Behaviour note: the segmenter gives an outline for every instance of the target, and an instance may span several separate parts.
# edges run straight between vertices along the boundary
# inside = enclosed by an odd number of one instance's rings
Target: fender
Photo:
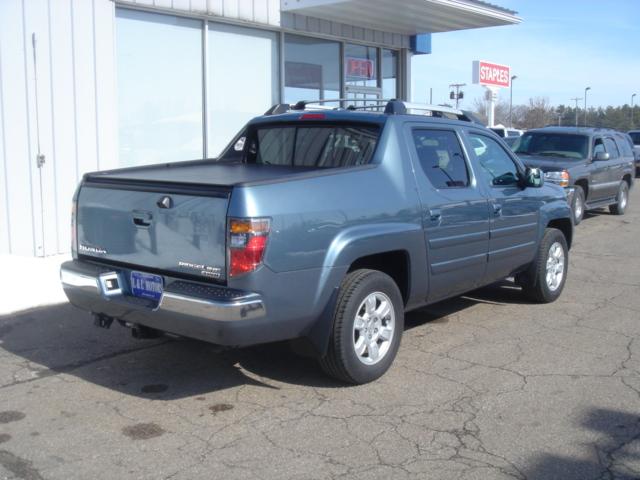
[[[540,242],[544,234],[545,229],[549,223],[555,220],[569,220],[570,228],[570,235],[568,239],[568,246],[571,247],[571,240],[573,237],[573,231],[574,227],[572,210],[568,203],[565,199],[555,199],[544,204],[540,209],[540,217],[538,237],[538,242]]]
[[[417,296],[424,298],[426,294],[428,285],[426,246],[422,225],[418,223],[394,223],[388,222],[353,226],[342,231],[334,238],[327,250],[324,261],[324,267],[348,267],[358,259],[366,256],[398,250],[407,252],[409,260],[409,284],[408,305]]]
[[[422,302],[426,296],[428,281],[426,249],[422,225],[410,223],[378,223],[354,226],[342,231],[334,238],[326,252],[322,273],[316,295],[320,298],[326,290],[331,289],[330,299],[321,316],[307,334],[307,338],[311,341],[316,354],[321,356],[325,354],[333,326],[333,319],[339,286],[335,284],[337,280],[333,274],[337,272],[347,272],[350,265],[361,257],[393,251],[405,251],[409,258],[410,269],[409,276],[409,292],[407,306],[414,302]]]

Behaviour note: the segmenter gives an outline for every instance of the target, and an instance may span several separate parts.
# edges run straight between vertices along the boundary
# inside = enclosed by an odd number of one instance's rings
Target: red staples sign
[[[510,67],[502,65],[490,63],[485,61],[473,61],[473,83],[486,86],[501,87],[509,88],[511,78],[510,71]]]

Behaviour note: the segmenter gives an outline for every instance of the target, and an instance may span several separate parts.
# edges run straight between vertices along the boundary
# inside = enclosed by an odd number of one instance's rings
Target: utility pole
[[[590,87],[586,87],[584,91],[584,125],[587,126],[587,92],[592,88]]]
[[[575,101],[575,126],[578,127],[578,101],[582,100],[582,98],[580,97],[574,97],[576,98],[572,98],[569,100]]]
[[[634,98],[635,98],[637,94],[635,93],[633,93],[631,97],[631,121],[630,119],[631,128],[634,128]]]
[[[459,89],[467,85],[464,83],[457,83],[455,84],[451,84],[450,83],[449,88],[455,88],[455,92],[452,90],[450,93],[450,99],[456,101],[456,109],[458,108],[459,102],[460,99],[464,98],[464,93]]]

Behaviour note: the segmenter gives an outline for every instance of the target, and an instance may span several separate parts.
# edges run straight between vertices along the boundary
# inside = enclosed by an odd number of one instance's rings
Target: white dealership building
[[[73,190],[86,171],[217,156],[236,131],[251,117],[261,114],[273,104],[308,99],[350,99],[411,98],[411,55],[430,53],[432,33],[519,23],[515,12],[476,0],[0,0],[0,254],[43,256],[67,252],[70,248],[70,212]]]

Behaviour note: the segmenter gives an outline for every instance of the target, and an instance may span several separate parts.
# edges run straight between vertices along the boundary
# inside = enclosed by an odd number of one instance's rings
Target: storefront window
[[[398,94],[397,90],[398,66],[398,52],[393,50],[382,49],[382,94],[384,99],[388,99],[397,98]]]
[[[345,44],[344,60],[345,82],[346,86],[359,87],[377,87],[377,49],[373,47],[349,44]]]
[[[202,21],[124,9],[116,9],[116,16],[119,159],[121,166],[128,166],[199,158],[203,157],[202,112]]]
[[[285,78],[284,101],[288,103],[294,103],[299,100],[340,99],[340,43],[332,41],[286,34],[285,39]]]
[[[279,85],[278,34],[274,32],[214,23],[209,23],[208,39],[208,157],[218,156],[227,144],[249,119],[261,114],[278,101]]]

